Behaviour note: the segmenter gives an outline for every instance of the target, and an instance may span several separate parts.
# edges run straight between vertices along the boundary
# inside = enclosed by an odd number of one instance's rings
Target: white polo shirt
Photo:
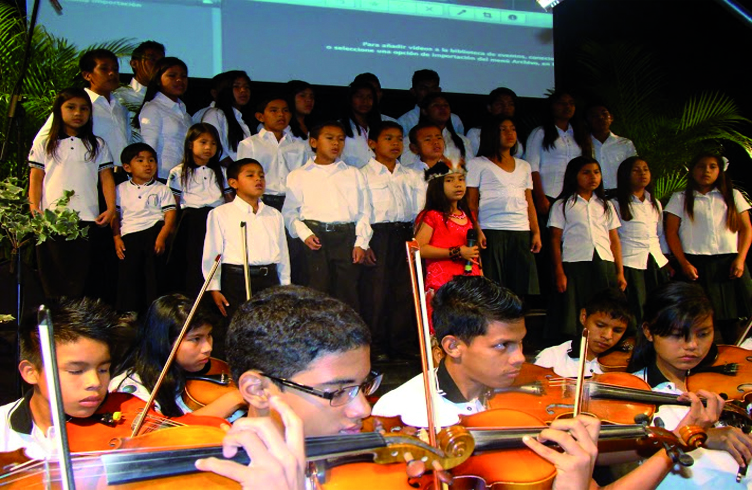
[[[543,126],[535,128],[527,139],[524,159],[530,163],[532,172],[539,172],[543,189],[546,196],[555,197],[561,193],[565,171],[569,161],[576,157],[581,156],[582,150],[575,141],[573,128],[570,124],[565,132],[556,126],[559,137],[555,140],[553,149],[543,149],[543,141],[545,133]]]
[[[632,220],[621,220],[621,225],[618,230],[622,251],[623,265],[635,269],[643,270],[647,269],[648,258],[651,254],[659,268],[664,266],[669,262],[662,251],[662,243],[665,243],[662,215],[662,205],[657,201],[657,211],[650,201],[650,193],[645,190],[645,200],[641,201],[634,194],[630,198],[630,208],[632,215]],[[618,216],[622,216],[618,200],[612,198],[611,202]]]
[[[715,188],[706,194],[694,191],[694,219],[690,219],[684,208],[684,192],[677,192],[673,194],[665,210],[668,213],[678,216],[681,220],[679,235],[684,253],[688,254],[703,255],[732,254],[738,252],[738,233],[730,231],[726,226],[727,212],[727,206],[719,189]],[[750,209],[750,205],[739,191],[734,189],[733,194],[737,212],[741,213]]]
[[[226,168],[220,167],[223,178],[223,184],[221,188],[218,184],[214,170],[207,166],[202,166],[195,168],[186,186],[183,186],[182,178],[184,165],[180,164],[170,171],[167,184],[174,195],[180,198],[180,208],[187,208],[216,207],[225,203],[223,195],[232,191],[227,182],[226,175]]]
[[[534,364],[546,368],[552,368],[557,375],[564,377],[571,378],[575,378],[579,376],[579,358],[572,358],[569,354],[572,349],[572,341],[571,340],[562,344],[544,349],[536,356]],[[603,372],[597,358],[590,361],[586,361],[585,370],[585,376],[588,377],[594,374],[603,374]]]
[[[422,174],[414,170],[403,167],[398,161],[392,173],[385,166],[372,158],[364,167],[360,169],[366,183],[367,189],[372,206],[371,224],[389,222],[413,222],[422,208],[417,206],[421,203],[420,196],[424,191],[424,183]]]
[[[233,161],[237,160],[237,151],[232,149],[228,138],[228,121],[225,112],[215,107],[207,110],[202,116],[201,121],[212,125],[217,129],[219,135],[223,153],[220,158],[223,159],[227,157],[231,158]],[[233,107],[233,112],[236,119],[243,131],[243,140],[251,135],[249,128],[243,119],[242,114],[239,110]]]
[[[416,103],[415,107],[398,118],[397,122],[403,126],[404,132],[407,135],[411,129],[418,124],[421,113],[420,107]],[[456,114],[452,113],[451,116],[452,125],[457,133],[462,135],[465,133],[464,126],[460,118]]]
[[[614,258],[610,245],[609,231],[620,227],[620,222],[616,212],[611,204],[607,203],[610,212],[606,213],[601,199],[593,195],[588,202],[577,194],[572,198],[568,199],[566,203],[566,218],[564,214],[564,200],[557,200],[552,206],[548,226],[563,229],[562,238],[562,262],[575,262],[592,261],[594,249],[601,259],[613,262]]]
[[[360,171],[340,161],[327,165],[319,165],[310,159],[306,164],[290,173],[287,180],[287,194],[282,211],[288,231],[292,237],[304,240],[314,234],[302,220],[314,220],[326,223],[354,223],[356,236],[355,246],[367,249],[372,233],[369,221],[372,212],[364,178]]]
[[[444,127],[442,134],[445,145],[444,155],[454,162],[458,162],[462,157],[461,151],[454,142],[448,129]],[[419,156],[412,152],[409,148],[410,142],[408,132],[403,140],[404,150],[400,160],[404,166],[414,167],[419,160]],[[456,132],[462,141],[465,151],[465,161],[473,157],[469,140],[459,132]]]
[[[261,164],[264,170],[266,185],[265,194],[284,196],[286,192],[286,181],[290,172],[302,166],[306,161],[306,152],[307,142],[293,136],[289,126],[284,130],[282,139],[278,141],[274,133],[263,128],[258,133],[247,138],[238,144],[237,159],[246,158],[253,158]]]
[[[121,236],[149,229],[157,223],[164,220],[164,215],[167,211],[176,210],[176,205],[168,186],[154,180],[141,185],[135,184],[131,179],[118,185],[116,189],[116,204],[121,218]]]
[[[33,392],[29,390],[23,398],[0,407],[0,452],[8,452],[23,448],[29,458],[39,460],[48,459],[55,453],[55,444],[54,439],[50,438],[34,423],[30,405],[30,400]]]
[[[515,167],[512,172],[507,172],[486,157],[476,157],[467,162],[468,172],[466,182],[468,187],[478,188],[480,194],[479,213],[478,219],[482,229],[521,231],[530,231],[526,191],[533,188],[530,165],[523,160],[514,157]]]
[[[605,142],[602,143],[597,139],[591,135],[591,140],[593,157],[600,163],[604,189],[615,189],[617,186],[617,171],[620,164],[628,158],[637,155],[636,149],[632,141],[626,138],[610,133]]]
[[[157,152],[159,168],[157,177],[166,179],[171,169],[182,162],[185,138],[192,123],[191,117],[187,114],[185,105],[181,100],[173,101],[162,93],[158,92],[154,99],[144,104],[140,114],[140,130],[143,141],[151,146]]]
[[[99,216],[99,207],[97,189],[99,172],[113,167],[112,159],[105,141],[98,137],[99,151],[92,161],[88,159],[88,150],[81,138],[68,136],[59,140],[57,151],[53,158],[48,155],[45,148],[47,140],[43,139],[33,144],[28,160],[29,167],[40,169],[45,172],[43,181],[41,209],[54,209],[56,201],[62,197],[65,190],[71,190],[75,192],[70,201],[68,207],[79,212],[79,218],[83,221],[93,221]]]

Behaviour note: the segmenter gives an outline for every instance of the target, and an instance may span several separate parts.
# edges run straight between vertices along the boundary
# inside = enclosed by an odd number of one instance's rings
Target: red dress
[[[424,222],[434,230],[429,245],[447,249],[452,247],[467,246],[467,231],[473,228],[472,222],[468,219],[465,225],[460,225],[451,219],[444,219],[444,215],[437,211],[431,210],[419,215],[417,221]],[[448,259],[425,259],[426,265],[426,290],[437,290],[444,284],[448,282],[456,275],[465,275],[465,261],[458,262]],[[481,275],[478,265],[473,264],[472,271],[469,275]]]

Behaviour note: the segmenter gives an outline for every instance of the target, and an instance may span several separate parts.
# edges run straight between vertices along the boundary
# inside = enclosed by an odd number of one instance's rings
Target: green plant
[[[125,56],[131,53],[135,46],[129,39],[121,39],[90,46],[80,50],[68,41],[50,34],[42,26],[37,26],[32,35],[32,51],[22,91],[23,97],[23,104],[26,114],[19,141],[18,134],[5,135],[5,120],[0,128],[0,141],[10,137],[17,143],[13,148],[9,160],[0,167],[0,180],[10,176],[21,176],[26,174],[24,164],[31,142],[49,114],[56,94],[64,88],[82,85],[83,81],[78,78],[78,60],[83,52],[97,48],[109,49],[118,56]],[[11,5],[0,4],[0,114],[4,116],[7,112],[11,94],[19,77],[27,34],[27,24],[20,11]]]

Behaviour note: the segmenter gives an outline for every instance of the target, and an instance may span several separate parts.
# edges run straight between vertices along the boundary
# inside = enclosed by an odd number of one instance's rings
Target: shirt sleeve
[[[563,207],[566,203],[560,199],[555,201],[551,209],[548,224],[548,228],[558,228],[564,230],[566,221],[563,211]]]
[[[536,357],[534,361],[535,365],[547,368],[552,368],[556,365],[555,358],[555,353],[553,348],[546,348],[539,353]]]
[[[120,211],[121,207],[121,202],[122,184],[120,184],[116,186],[116,210]]]
[[[752,207],[740,191],[736,189],[733,189],[733,195],[737,212],[740,213],[746,211]]]
[[[159,154],[159,143],[162,131],[162,118],[157,107],[152,102],[147,102],[143,107],[139,116],[140,127],[140,131],[143,142],[148,144]],[[161,165],[161,161],[157,163]]]
[[[358,213],[356,217],[356,240],[354,246],[362,248],[364,250],[368,249],[370,240],[373,232],[370,224],[370,220],[372,212],[372,205],[369,193],[366,190],[366,186],[364,178],[361,172],[353,168],[352,171],[354,173],[357,187],[357,195],[358,201],[357,205]]]
[[[462,135],[464,136],[465,132],[463,123],[460,117],[452,112],[451,116],[452,124],[457,134]]]
[[[248,158],[253,158],[252,146],[251,145],[250,137],[244,139],[238,144],[237,153],[237,159]]]
[[[661,250],[665,254],[670,254],[671,252],[669,247],[666,241],[665,234],[663,219],[663,209],[660,201],[656,200],[658,208],[657,233]]]
[[[160,188],[159,198],[160,196],[160,203],[161,209],[163,213],[168,212],[166,211],[176,210],[177,208],[175,201],[169,188],[165,186]]]
[[[278,277],[281,285],[289,285],[291,282],[291,267],[288,247],[285,229],[284,221],[281,214],[278,214],[278,220],[279,224],[277,232],[280,249],[281,259],[278,269]]]
[[[33,145],[35,145],[39,142],[42,142],[47,140],[49,136],[49,132],[51,128],[52,124],[53,114],[51,113],[43,125],[39,130],[36,135],[33,141]]]
[[[681,218],[684,214],[684,197],[683,192],[675,192],[671,197],[666,207],[665,212],[675,215]]]
[[[234,190],[229,184],[227,177],[227,171],[225,167],[221,165],[221,171],[223,178],[223,194],[228,194],[233,192]]]
[[[294,238],[299,238],[303,241],[313,234],[313,233],[300,218],[300,210],[302,206],[302,190],[298,182],[296,172],[291,172],[287,178],[287,190],[282,212],[286,226],[290,234]]]
[[[98,151],[95,157],[95,162],[98,167],[98,171],[101,171],[115,167],[113,161],[109,148],[104,140],[98,137],[97,138],[99,146]]]
[[[532,132],[528,138],[525,146],[526,148],[526,152],[523,159],[531,165],[531,172],[540,172],[540,162],[543,140],[545,132],[542,127],[538,127]]]
[[[621,225],[621,223],[617,213],[612,203],[608,201],[605,203],[610,211],[611,212],[607,213],[608,219],[608,229],[611,230],[619,228]]]
[[[223,239],[222,230],[219,222],[217,209],[210,211],[207,217],[207,224],[202,261],[202,270],[204,281],[208,277],[213,266],[217,255],[223,253]],[[221,267],[218,267],[214,275],[207,288],[208,291],[221,291]]]
[[[173,195],[180,197],[183,191],[182,186],[182,181],[181,177],[182,173],[182,164],[181,164],[170,170],[167,182],[169,189]]]
[[[518,163],[524,167],[525,171],[525,180],[524,184],[526,189],[531,190],[533,189],[532,175],[531,166],[527,161],[517,159]]]
[[[479,158],[474,158],[468,161],[466,166],[468,172],[466,178],[466,183],[467,187],[471,187],[478,188],[480,185],[480,175],[482,164],[482,160],[479,156]]]
[[[30,151],[28,158],[28,164],[31,168],[35,168],[44,171],[47,158],[46,151],[45,147],[47,143],[47,139],[41,139],[39,140],[35,140]]]

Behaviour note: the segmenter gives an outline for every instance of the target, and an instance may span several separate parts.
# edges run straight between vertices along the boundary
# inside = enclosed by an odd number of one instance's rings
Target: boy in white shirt
[[[628,158],[638,154],[632,141],[627,138],[616,135],[609,130],[614,119],[607,107],[602,104],[593,104],[586,111],[586,119],[589,128],[593,154],[593,158],[599,162],[602,168],[603,184],[608,196],[615,192],[617,185],[617,171],[620,164]]]
[[[437,92],[441,92],[440,77],[436,71],[427,69],[415,71],[412,78],[412,85],[409,91],[416,101],[415,107],[398,118],[398,122],[402,125],[405,133],[408,133],[419,121],[421,113],[420,105],[427,94]],[[464,127],[460,118],[455,114],[451,114],[451,118],[452,124],[458,134],[464,134]]]
[[[112,224],[115,249],[120,262],[116,308],[120,311],[140,311],[152,303],[162,292],[160,279],[164,274],[165,261],[162,257],[167,247],[167,241],[175,226],[177,210],[170,188],[154,179],[158,168],[156,153],[147,143],[135,143],[125,148],[121,155],[123,169],[130,174],[130,180],[118,185],[116,205],[118,214]]]
[[[579,321],[583,328],[589,332],[585,377],[604,373],[598,361],[599,356],[612,350],[621,342],[622,338],[634,316],[630,309],[625,294],[617,289],[610,288],[597,293],[588,300],[580,312]],[[543,350],[536,356],[534,363],[543,367],[552,368],[556,374],[565,377],[577,377],[579,373],[579,357],[581,336],[576,336],[574,341],[568,341],[556,346],[550,347]]]
[[[359,171],[340,160],[345,142],[345,131],[341,123],[333,121],[319,124],[310,131],[310,145],[316,152],[316,158],[310,160],[302,167],[291,172],[287,180],[287,192],[283,213],[288,231],[293,238],[298,238],[305,243],[304,253],[308,276],[306,285],[334,296],[358,310],[358,283],[361,271],[360,266],[364,259],[372,233],[369,221],[371,214],[371,206],[366,190],[364,178]]]

